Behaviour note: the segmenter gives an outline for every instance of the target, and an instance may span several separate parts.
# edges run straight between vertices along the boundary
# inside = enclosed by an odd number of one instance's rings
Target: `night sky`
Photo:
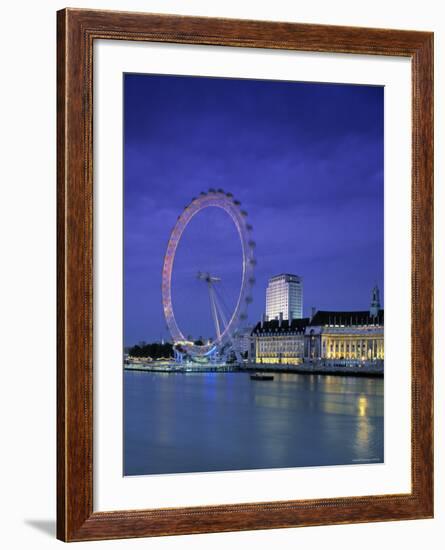
[[[163,258],[170,233],[181,211],[192,199],[210,188],[224,188],[240,200],[252,225],[258,263],[252,304],[249,309],[249,323],[258,321],[265,309],[265,291],[269,277],[284,272],[300,275],[304,280],[304,313],[309,314],[311,308],[339,310],[368,309],[372,286],[379,284],[383,308],[383,178],[384,162],[383,139],[383,88],[371,86],[126,74],[124,78],[124,339],[126,345],[169,337],[163,315],[161,297],[161,277]],[[218,208],[211,208],[198,213],[185,230],[175,261],[172,292],[176,318],[185,335],[208,337],[214,335],[206,287],[196,277],[198,271],[208,271],[221,277],[220,291],[228,310],[234,305],[241,279],[241,248],[236,230],[227,214]]]

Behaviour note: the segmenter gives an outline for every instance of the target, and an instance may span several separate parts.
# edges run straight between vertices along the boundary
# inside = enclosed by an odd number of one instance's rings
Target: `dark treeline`
[[[173,357],[173,348],[171,343],[154,343],[148,344],[144,342],[140,342],[140,343],[132,347],[128,348],[128,354],[132,357],[150,357],[154,359],[165,357]]]

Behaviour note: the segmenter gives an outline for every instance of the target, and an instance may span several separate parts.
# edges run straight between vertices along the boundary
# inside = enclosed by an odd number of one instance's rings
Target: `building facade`
[[[246,355],[250,359],[253,355],[254,351],[252,345],[252,334],[254,327],[252,326],[248,326],[243,328],[238,331],[234,340],[235,346],[236,348],[241,354]]]
[[[267,321],[267,317],[255,326],[252,332],[252,347],[255,355],[254,361],[261,364],[286,364],[293,365],[305,362],[314,362],[350,364],[370,362],[384,362],[384,310],[380,308],[378,288],[374,288],[372,292],[372,300],[369,310],[359,311],[316,311],[311,318],[284,320],[280,315],[278,320]]]
[[[305,329],[310,319],[299,319],[285,320],[279,319],[268,321],[264,320],[257,324],[253,330],[252,335],[253,350],[254,354],[253,358],[256,363],[263,364],[286,364],[293,365],[302,364],[304,357],[304,351]]]
[[[308,360],[349,361],[359,362],[380,360],[384,360],[384,312],[381,308],[376,315],[371,315],[370,311],[353,311],[349,312],[331,311],[318,311],[310,321],[305,331],[305,346],[304,357]]]
[[[281,314],[283,320],[301,319],[303,316],[303,285],[302,278],[296,275],[288,274],[280,274],[269,279],[268,285],[266,291],[266,315],[268,320],[272,320],[279,319]]]

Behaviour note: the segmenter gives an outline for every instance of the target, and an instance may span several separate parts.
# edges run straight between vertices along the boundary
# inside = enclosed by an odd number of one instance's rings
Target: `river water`
[[[169,374],[124,371],[124,475],[175,473],[351,464],[383,462],[383,378],[298,374],[274,374],[274,381],[252,381],[248,373]]]

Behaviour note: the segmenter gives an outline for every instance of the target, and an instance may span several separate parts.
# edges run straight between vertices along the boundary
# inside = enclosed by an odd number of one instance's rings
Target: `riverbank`
[[[152,372],[167,373],[197,373],[216,372],[220,373],[229,372],[239,372],[244,369],[237,365],[207,365],[203,366],[197,365],[184,365],[173,363],[160,365],[156,365],[156,363],[137,363],[133,364],[128,364],[124,365],[124,369],[128,371]]]
[[[125,370],[147,372],[172,373],[199,373],[216,372],[220,373],[229,372],[261,372],[307,374],[325,374],[343,376],[384,377],[383,362],[377,365],[365,364],[359,364],[347,365],[316,362],[314,363],[305,363],[298,365],[274,364],[262,364],[248,363],[241,365],[237,364],[215,365],[200,365],[190,364],[182,365],[174,363],[165,363],[161,365],[155,363],[135,364],[130,364],[124,365]]]
[[[342,365],[328,365],[316,363],[304,363],[300,365],[262,365],[254,364],[245,366],[243,370],[259,372],[295,373],[300,374],[319,374],[347,376],[384,377],[384,371],[383,366],[359,365],[344,366]]]

